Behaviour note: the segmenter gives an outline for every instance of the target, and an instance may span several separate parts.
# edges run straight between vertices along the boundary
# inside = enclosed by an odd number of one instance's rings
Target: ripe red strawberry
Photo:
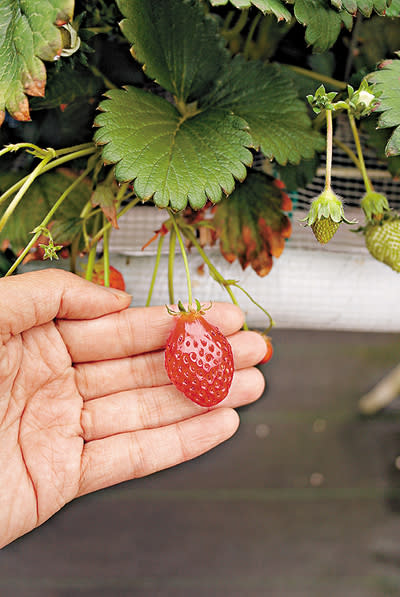
[[[176,323],[168,338],[165,353],[165,365],[168,376],[174,385],[187,397],[194,402],[202,406],[209,407],[217,404],[223,400],[227,395],[232,382],[234,367],[232,351],[228,341],[218,328],[210,323],[203,317],[204,312],[199,303],[197,310],[191,309],[186,312],[180,302],[179,307],[181,312],[176,315]]]
[[[261,333],[261,334],[265,341],[266,345],[266,352],[263,358],[259,363],[260,364],[264,364],[270,361],[273,355],[274,351],[274,350],[271,338],[264,333]]]
[[[110,265],[110,287],[121,290],[125,291],[125,282],[123,276],[117,269]],[[92,278],[92,282],[96,283],[100,285],[104,286],[104,264],[102,259],[95,264],[93,271]]]

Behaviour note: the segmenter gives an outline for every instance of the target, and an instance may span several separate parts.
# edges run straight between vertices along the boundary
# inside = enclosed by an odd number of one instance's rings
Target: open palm
[[[131,298],[123,293],[114,293],[60,270],[46,270],[0,280],[0,547],[41,524],[75,497],[125,480],[146,475],[197,456],[230,437],[238,426],[238,417],[232,407],[253,401],[261,395],[264,385],[262,375],[253,366],[262,358],[265,347],[263,339],[255,332],[239,332],[243,319],[240,310],[229,304],[215,304],[206,317],[229,337],[233,349],[236,370],[230,393],[222,405],[210,410],[193,404],[171,385],[163,365],[163,349],[173,321],[164,307],[128,308]]]

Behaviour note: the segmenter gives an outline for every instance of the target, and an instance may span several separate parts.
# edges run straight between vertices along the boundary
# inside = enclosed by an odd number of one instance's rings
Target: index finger
[[[167,311],[166,306],[130,308],[120,312],[89,320],[58,320],[56,324],[74,363],[106,360],[125,357],[152,351],[159,350],[165,346],[169,334],[174,324],[173,317]],[[237,307],[229,303],[213,303],[212,308],[205,313],[205,318],[211,323],[219,328],[224,335],[231,335],[242,327],[244,319],[243,312]]]

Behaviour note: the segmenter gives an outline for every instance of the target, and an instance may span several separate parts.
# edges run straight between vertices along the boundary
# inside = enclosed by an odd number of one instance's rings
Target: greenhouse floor
[[[39,529],[11,544],[0,553],[0,596],[5,597],[118,597],[122,596],[179,597],[370,597],[400,594],[400,409],[396,402],[384,413],[370,419],[358,416],[357,401],[400,360],[400,339],[398,335],[288,331],[274,331],[275,352],[272,362],[263,367],[268,383],[265,395],[259,402],[240,410],[241,426],[236,436],[216,450],[191,462],[144,479],[129,482],[80,499],[71,503]]]

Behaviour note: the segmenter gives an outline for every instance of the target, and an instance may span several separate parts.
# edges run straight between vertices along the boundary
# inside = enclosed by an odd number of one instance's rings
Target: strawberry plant
[[[174,303],[173,274],[176,242],[181,249],[190,288],[187,248],[200,254],[210,276],[223,286],[235,304],[237,291],[248,294],[239,281],[225,278],[211,261],[206,245],[218,244],[225,259],[252,268],[260,277],[267,275],[284,249],[292,229],[290,192],[308,183],[321,163],[326,168],[326,184],[310,207],[303,233],[309,224],[319,242],[328,242],[342,223],[351,224],[331,181],[332,153],[337,115],[345,115],[357,149],[343,147],[363,176],[365,194],[360,204],[366,220],[360,231],[372,256],[396,270],[400,270],[398,217],[383,194],[375,192],[365,165],[360,130],[393,176],[400,174],[400,0],[142,0],[0,0],[0,222],[1,272],[8,276],[27,260],[69,258],[70,269],[95,280],[100,271],[101,284],[109,285],[113,274],[109,248],[110,231],[118,235],[118,220],[139,204],[165,210],[165,222],[154,237],[158,244],[147,304],[151,302],[164,240],[169,239],[168,300]],[[248,297],[266,313],[268,329],[273,321],[257,297]],[[199,319],[189,308],[188,319]]]

